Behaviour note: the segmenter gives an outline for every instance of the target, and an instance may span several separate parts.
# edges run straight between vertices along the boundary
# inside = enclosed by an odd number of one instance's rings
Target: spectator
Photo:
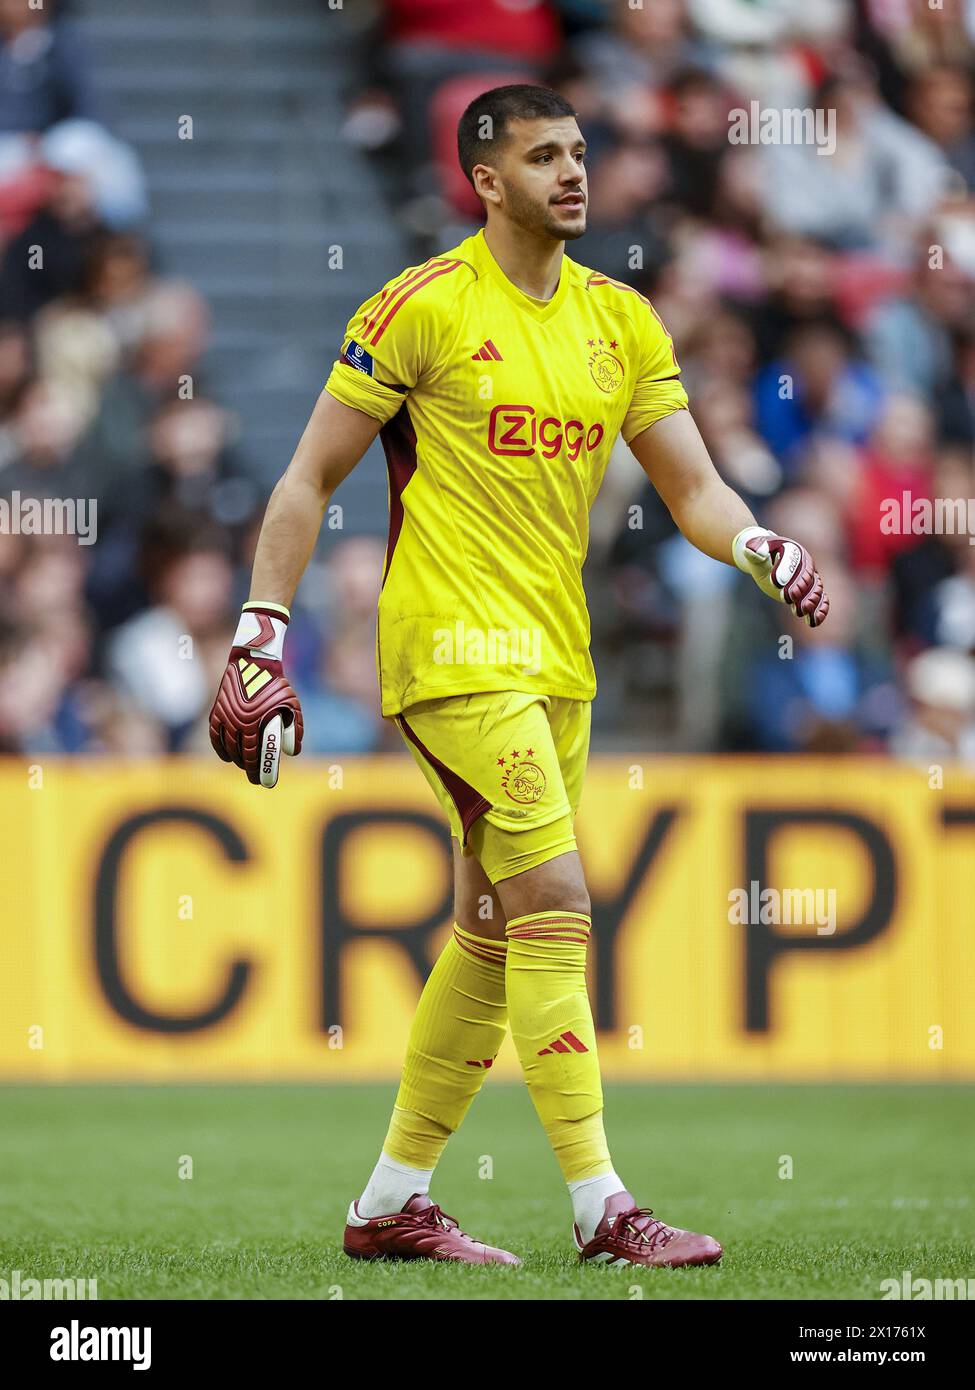
[[[23,0],[0,0],[0,132],[43,132],[59,121],[74,117],[93,118],[97,116],[97,105],[89,73],[87,54],[74,24],[58,16],[58,0],[46,0],[43,6],[30,6]]]
[[[728,111],[733,103],[727,90],[717,78],[705,70],[689,69],[677,75],[670,87],[672,114],[670,129],[663,142],[669,165],[669,194],[688,212],[703,219],[715,217],[717,201],[722,191],[722,166],[733,158],[733,148],[729,143]]]
[[[845,753],[865,747],[882,732],[876,728],[876,710],[882,707],[889,674],[859,652],[856,642],[856,603],[852,582],[842,570],[830,574],[830,631],[825,641],[810,641],[809,630],[800,624],[790,636],[795,646],[786,653],[769,645],[758,657],[748,679],[750,733],[752,745],[770,752]]]
[[[894,389],[919,390],[928,393],[946,385],[952,374],[952,334],[969,330],[975,319],[975,266],[967,258],[975,212],[975,201],[954,212],[940,214],[918,240],[913,280],[905,294],[879,304],[865,327],[865,345],[868,356]]]
[[[906,682],[910,703],[908,712],[891,739],[891,750],[897,756],[926,768],[947,761],[975,765],[975,663],[970,656],[957,651],[933,647],[916,656],[907,669]]]
[[[928,500],[932,495],[933,447],[933,423],[931,411],[920,397],[905,394],[889,397],[864,450],[855,488],[851,494],[847,523],[852,564],[860,575],[886,576],[896,555],[918,543],[903,517],[899,529],[886,529],[880,525],[888,499],[896,501],[900,513],[903,496]]]
[[[957,63],[947,63],[930,67],[915,77],[907,93],[907,114],[915,126],[940,149],[947,162],[958,174],[969,194],[975,193],[975,79],[971,70]]]
[[[761,147],[765,173],[763,202],[772,222],[783,230],[821,238],[840,248],[877,248],[895,259],[908,253],[914,236],[939,203],[948,185],[946,161],[934,143],[882,105],[871,83],[863,75],[830,77],[817,92],[812,105],[818,111],[835,111],[835,150],[823,157],[819,143],[768,144]]]
[[[796,329],[810,323],[831,318],[837,315],[835,299],[838,256],[826,244],[813,238],[793,235],[777,235],[768,240],[765,252],[765,291],[753,315],[759,357],[762,362],[769,362],[783,351],[786,338]]]
[[[169,751],[178,750],[212,703],[212,693],[226,660],[226,634],[234,619],[231,607],[232,569],[225,546],[213,544],[205,530],[187,536],[181,548],[164,558],[151,586],[153,605],[116,630],[108,646],[107,669],[127,697],[166,730]]]
[[[975,498],[975,472],[971,452],[949,449],[942,450],[937,460],[930,490],[932,495],[951,506],[952,516],[957,510],[966,517],[966,525],[948,531],[918,536],[914,545],[903,549],[894,558],[892,568],[895,600],[894,632],[910,651],[943,641],[942,602],[946,593],[958,592],[964,597],[965,585],[946,589],[945,582],[966,571],[972,550],[967,519],[971,499]]]
[[[16,456],[18,447],[14,422],[30,380],[32,368],[30,339],[24,325],[13,320],[0,320],[0,487],[3,487],[2,471]]]
[[[667,85],[683,70],[696,66],[707,66],[709,49],[693,32],[684,0],[662,0],[640,7],[631,6],[627,0],[614,0],[610,27],[604,31],[590,31],[576,42],[575,51],[585,67],[592,72],[616,118],[618,128],[632,135],[639,133],[642,112],[653,91]]]
[[[825,318],[796,329],[787,339],[785,354],[758,374],[755,387],[757,423],[764,438],[790,474],[799,466],[802,449],[817,433],[856,443],[865,442],[877,418],[883,395],[882,383],[868,365],[854,357],[852,340],[836,319]]]
[[[52,174],[48,195],[32,221],[4,247],[0,273],[0,298],[5,314],[25,322],[56,297],[77,293],[90,248],[101,229],[95,208],[92,186],[86,175],[65,171]]]
[[[971,331],[958,333],[955,338],[952,368],[948,381],[935,392],[935,400],[938,412],[939,431],[945,442],[975,447],[975,327]]]
[[[46,132],[41,142],[41,156],[47,168],[63,173],[72,173],[86,178],[90,183],[96,212],[105,225],[115,228],[127,228],[138,224],[147,216],[148,208],[143,175],[138,159],[128,145],[94,122],[76,119],[63,121]]]

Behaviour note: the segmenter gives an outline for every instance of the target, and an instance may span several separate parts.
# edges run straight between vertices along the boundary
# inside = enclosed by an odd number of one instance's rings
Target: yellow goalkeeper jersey
[[[480,231],[453,249],[397,276],[353,314],[326,388],[336,399],[381,421],[389,484],[389,534],[378,614],[377,659],[383,716],[393,715],[423,700],[484,691],[522,691],[591,701],[596,690],[582,568],[587,551],[589,514],[619,432],[627,443],[656,420],[687,405],[672,342],[648,300],[631,288],[563,257],[559,286],[550,301],[538,301],[518,289],[502,272]]]

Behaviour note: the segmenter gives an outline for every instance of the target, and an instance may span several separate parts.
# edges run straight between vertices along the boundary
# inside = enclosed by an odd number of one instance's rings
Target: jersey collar
[[[481,229],[473,238],[478,268],[491,277],[512,302],[537,322],[545,322],[558,312],[566,297],[570,276],[570,264],[567,256],[563,254],[559,284],[554,295],[547,301],[540,301],[526,294],[508,279],[495,259]]]

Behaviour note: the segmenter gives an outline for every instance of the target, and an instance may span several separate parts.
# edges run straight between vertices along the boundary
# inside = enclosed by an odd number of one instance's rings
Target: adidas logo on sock
[[[540,1050],[538,1056],[548,1055],[555,1052],[566,1053],[573,1051],[580,1053],[585,1053],[589,1051],[586,1045],[571,1031],[565,1031],[547,1047]]]
[[[493,1064],[494,1058],[481,1060],[467,1060],[466,1065],[474,1067],[489,1069]]]

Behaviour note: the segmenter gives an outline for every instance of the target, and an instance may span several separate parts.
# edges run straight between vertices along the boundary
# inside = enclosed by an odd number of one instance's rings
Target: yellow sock
[[[458,1128],[500,1048],[508,1025],[505,992],[506,943],[475,936],[455,924],[453,934],[437,961],[425,985],[411,1027],[403,1073],[383,1152],[413,1169],[433,1170],[451,1133]]]
[[[547,911],[509,920],[507,930],[506,996],[512,1033],[532,1100],[567,1182],[613,1172],[602,1123],[603,1102],[594,1028],[585,979],[586,949],[592,920],[582,913]]]

